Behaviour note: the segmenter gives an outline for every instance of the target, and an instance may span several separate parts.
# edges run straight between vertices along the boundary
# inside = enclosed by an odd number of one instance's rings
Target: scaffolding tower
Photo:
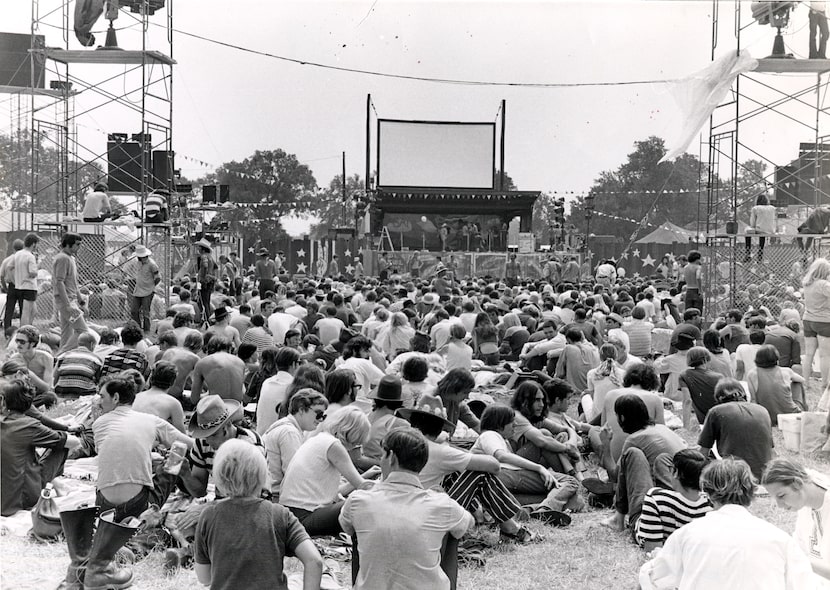
[[[172,232],[177,220],[166,223],[144,223],[144,205],[147,195],[157,188],[165,188],[175,195],[175,176],[172,141],[173,115],[173,18],[172,0],[109,0],[105,4],[110,25],[117,33],[121,47],[84,47],[75,37],[72,20],[75,2],[68,0],[32,0],[31,31],[32,89],[28,115],[31,138],[31,184],[29,196],[29,227],[60,234],[63,230],[81,231],[103,242],[95,253],[99,280],[117,279],[124,270],[116,258],[126,246],[141,243],[155,250],[160,267],[166,302],[173,274]],[[104,223],[96,228],[80,219],[85,194],[93,183],[116,174],[130,180],[137,190],[110,190],[109,195],[139,217],[130,226],[136,228],[116,248],[106,247]],[[141,146],[138,154],[115,163],[109,153],[113,138],[131,137]],[[40,65],[50,89],[46,91],[35,88],[36,63]],[[54,218],[46,218],[36,205],[54,197]],[[80,171],[91,165],[100,167],[103,173],[85,181],[80,178]],[[102,17],[92,31],[103,44],[106,21]],[[57,158],[43,159],[44,147],[56,150]],[[169,199],[170,214],[180,211],[174,199]],[[165,161],[154,167],[154,154]]]
[[[172,1],[163,3],[158,0],[119,0],[118,23],[126,23],[118,31],[125,49],[100,48],[82,48],[72,33],[71,13],[75,3],[68,0],[32,0],[32,36],[31,59],[43,65],[56,95],[51,102],[44,102],[33,93],[30,108],[30,128],[33,135],[32,150],[31,222],[34,226],[35,203],[44,191],[56,192],[56,217],[78,215],[83,204],[83,194],[92,187],[78,183],[77,171],[85,165],[98,164],[108,173],[118,172],[132,177],[140,191],[114,193],[125,200],[143,217],[144,198],[160,183],[171,191],[174,187],[172,136],[173,72],[173,48]],[[120,131],[138,138],[142,151],[140,157],[115,165],[109,161],[106,146],[110,135]],[[37,137],[58,151],[57,170],[45,170],[40,158],[40,142]],[[97,117],[117,114],[117,129],[101,129]],[[155,176],[151,157],[152,152],[164,153],[168,159],[167,165],[157,168]],[[61,32],[60,46],[50,45],[55,29]],[[44,45],[37,42],[41,35],[47,39]],[[165,11],[163,17],[156,12],[160,7]],[[48,182],[39,182],[39,178],[50,178]],[[163,170],[163,178],[159,179],[159,170]]]
[[[830,113],[825,106],[830,75],[830,60],[771,57],[758,59],[758,68],[737,77],[727,98],[712,113],[709,126],[707,184],[699,199],[698,233],[705,237],[704,292],[706,317],[713,318],[733,307],[741,307],[741,299],[752,285],[768,287],[767,294],[776,295],[797,290],[805,265],[818,253],[823,241],[820,235],[811,251],[802,252],[793,236],[797,226],[817,205],[830,203],[820,181],[830,170],[822,170],[822,153],[829,149]],[[770,146],[758,137],[781,128],[800,131],[812,147],[815,163],[810,171],[804,168],[788,171],[803,180],[806,171],[812,178],[810,196],[776,203],[779,233],[764,236],[767,247],[759,248],[759,234],[740,229],[739,217],[750,208],[757,194],[772,189],[771,198],[790,190],[794,180],[781,176],[781,169],[789,163],[770,153]],[[734,0],[732,21],[721,22],[720,8],[729,2],[713,0],[711,58],[714,62],[719,43],[725,40],[739,55],[748,27],[760,27],[745,2]],[[745,167],[747,160],[758,160],[770,167],[764,172]],[[779,34],[775,47],[782,41]]]

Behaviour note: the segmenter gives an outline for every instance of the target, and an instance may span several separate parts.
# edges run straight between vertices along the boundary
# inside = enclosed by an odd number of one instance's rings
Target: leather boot
[[[138,530],[140,521],[136,520],[136,525],[113,522],[114,516],[114,510],[110,510],[101,514],[89,555],[89,559],[84,579],[84,590],[121,590],[132,585],[132,571],[130,567],[120,568],[113,560],[117,552]]]
[[[59,590],[83,590],[84,575],[92,543],[95,521],[99,508],[96,506],[73,510],[63,511],[59,513],[63,531],[66,541],[71,562],[67,569],[67,573],[64,582],[59,586]]]

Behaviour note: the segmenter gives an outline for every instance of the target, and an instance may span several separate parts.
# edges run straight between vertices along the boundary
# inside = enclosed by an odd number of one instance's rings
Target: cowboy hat
[[[261,247],[257,254],[260,256],[268,256],[269,254],[269,252],[266,247],[265,249],[264,246],[262,249]]]
[[[149,249],[142,245],[137,245],[135,252],[136,257],[141,258],[148,257],[152,254]]]
[[[193,437],[202,439],[210,436],[215,433],[227,423],[243,417],[243,406],[238,400],[224,399],[217,395],[207,395],[200,399],[190,420],[189,427]]]
[[[224,320],[228,315],[228,311],[226,307],[222,306],[223,307],[217,307],[214,311],[214,317],[217,322]]]
[[[194,244],[198,247],[203,248],[209,251],[212,251],[212,244],[205,238],[203,238],[198,241]]]
[[[423,394],[419,400],[418,405],[414,408],[401,408],[396,411],[396,415],[409,421],[413,415],[416,415],[442,421],[443,430],[451,432],[455,431],[455,425],[447,419],[447,413],[440,398],[430,394]]]

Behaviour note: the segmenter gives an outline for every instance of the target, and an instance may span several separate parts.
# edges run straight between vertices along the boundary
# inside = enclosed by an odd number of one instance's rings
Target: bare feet
[[[603,519],[600,523],[601,525],[611,529],[618,532],[622,532],[624,529],[624,515],[623,515],[615,511],[614,515],[606,519]]]

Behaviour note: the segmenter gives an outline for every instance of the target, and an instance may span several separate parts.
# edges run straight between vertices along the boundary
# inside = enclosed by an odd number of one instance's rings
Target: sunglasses
[[[325,420],[327,418],[327,414],[323,411],[319,410],[315,412],[315,419],[320,422]]]

